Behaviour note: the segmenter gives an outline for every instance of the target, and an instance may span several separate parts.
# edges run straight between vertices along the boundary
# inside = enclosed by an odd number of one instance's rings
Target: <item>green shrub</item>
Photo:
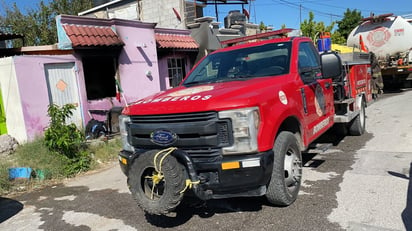
[[[65,169],[65,174],[70,176],[82,171],[88,170],[90,167],[91,161],[89,153],[87,152],[84,144],[85,140],[83,133],[73,123],[69,124],[66,123],[67,119],[72,116],[75,106],[71,104],[67,104],[61,107],[54,104],[50,104],[48,110],[48,114],[50,118],[50,122],[49,126],[45,132],[45,144],[49,149],[51,151],[64,156],[67,158],[68,164]]]
[[[77,153],[80,151],[82,143],[84,142],[84,138],[82,133],[78,130],[75,124],[66,124],[66,120],[73,114],[72,110],[74,110],[75,106],[71,104],[67,104],[61,107],[54,104],[50,104],[48,110],[48,114],[50,118],[49,126],[45,132],[45,143],[47,147],[51,150],[62,154],[71,159],[76,157]]]
[[[83,134],[72,124],[66,125],[65,123],[74,108],[73,106],[64,106],[60,108],[54,105],[50,105],[48,110],[51,121],[49,127],[45,132],[45,136],[36,139],[28,143],[20,145],[14,153],[0,159],[0,195],[15,191],[15,182],[8,179],[8,169],[11,167],[29,167],[36,171],[37,169],[47,173],[46,179],[55,179],[73,176],[80,172],[88,170],[93,167],[97,168],[102,163],[116,160],[118,151],[121,149],[121,143],[119,137],[114,137],[106,142],[96,140],[85,142]],[[33,179],[25,183],[28,189],[37,185],[47,184],[48,181],[39,181]]]

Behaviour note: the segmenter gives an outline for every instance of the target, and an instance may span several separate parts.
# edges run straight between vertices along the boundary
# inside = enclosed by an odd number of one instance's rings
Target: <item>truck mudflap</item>
[[[266,187],[270,179],[273,167],[273,150],[252,154],[237,155],[229,156],[225,156],[213,162],[204,162],[194,161],[183,149],[175,149],[170,154],[177,159],[180,164],[184,166],[188,177],[186,185],[193,193],[197,197],[202,200],[236,197],[242,197],[261,196],[266,193]],[[133,153],[123,150],[119,154],[119,164],[124,174],[130,178],[131,170],[134,161],[138,161],[139,156],[146,152],[146,150]]]

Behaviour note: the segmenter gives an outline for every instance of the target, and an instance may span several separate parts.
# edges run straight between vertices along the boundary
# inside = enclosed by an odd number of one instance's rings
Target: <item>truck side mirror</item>
[[[332,52],[325,52],[327,53],[322,53],[320,56],[321,60],[322,72],[323,77],[321,78],[334,78],[338,77],[342,75],[342,63],[340,58],[336,53]]]

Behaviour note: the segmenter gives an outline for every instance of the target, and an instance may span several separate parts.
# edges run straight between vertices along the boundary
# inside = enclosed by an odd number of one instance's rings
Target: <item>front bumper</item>
[[[178,149],[173,154],[183,166],[185,166],[192,181],[199,179],[201,183],[193,190],[197,197],[204,200],[211,199],[235,197],[248,196],[260,196],[266,194],[266,186],[270,179],[273,167],[273,151],[262,152],[254,154],[250,154],[227,156],[222,156],[213,162],[197,160],[194,162],[185,151]],[[130,168],[134,160],[143,152],[137,153],[133,153],[122,150],[119,154],[119,161],[122,172],[127,176]]]

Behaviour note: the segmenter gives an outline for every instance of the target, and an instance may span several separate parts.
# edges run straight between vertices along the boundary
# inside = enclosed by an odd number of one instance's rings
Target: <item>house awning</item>
[[[92,47],[101,46],[105,47],[122,46],[124,45],[123,41],[119,38],[117,34],[113,31],[111,27],[107,26],[94,26],[84,25],[64,24],[63,27],[72,44],[72,48],[81,47]]]
[[[179,34],[158,33],[155,33],[155,38],[157,43],[157,47],[160,48],[170,48],[189,49],[198,49],[199,47],[198,43],[189,35]]]

